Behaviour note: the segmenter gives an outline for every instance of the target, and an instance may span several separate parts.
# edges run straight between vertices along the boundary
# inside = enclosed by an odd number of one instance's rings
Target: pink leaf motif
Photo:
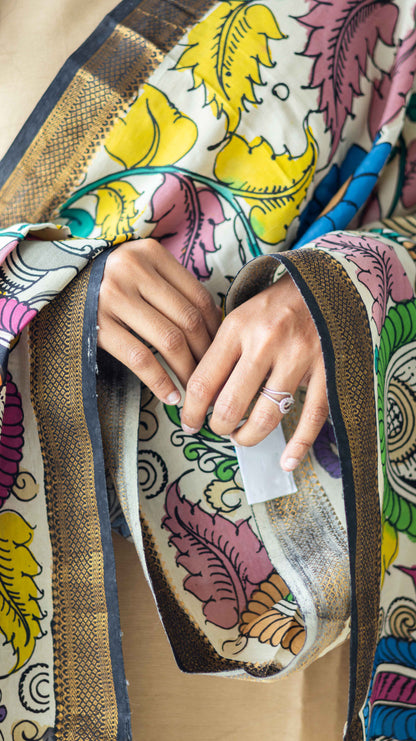
[[[412,87],[416,68],[416,25],[403,40],[397,51],[397,55],[389,72],[384,74],[380,81],[374,83],[371,99],[369,121],[369,131],[373,140],[382,126],[394,119],[401,109],[405,106],[407,95]]]
[[[9,496],[19,470],[19,463],[22,457],[23,437],[23,413],[21,396],[9,372],[7,374],[6,386],[5,405],[1,427],[0,442],[0,508]]]
[[[413,295],[412,286],[393,247],[376,238],[371,237],[370,245],[363,237],[351,234],[347,238],[341,235],[334,234],[320,239],[320,245],[328,249],[337,251],[358,267],[357,276],[361,283],[367,287],[373,297],[372,316],[380,333],[386,315],[388,298],[391,297],[394,301],[399,302],[410,300]]]
[[[412,208],[416,203],[416,138],[408,145],[407,149],[404,176],[404,183],[402,189],[401,198],[405,208]]]
[[[22,303],[13,298],[2,297],[0,300],[0,327],[10,334],[16,335],[38,314],[37,310],[31,307],[27,303]]]
[[[207,621],[221,628],[229,629],[237,625],[244,610],[253,592],[263,580],[267,578],[273,570],[273,566],[263,545],[245,520],[234,523],[219,514],[211,515],[181,495],[178,482],[174,482],[168,489],[165,504],[167,514],[162,523],[172,534],[169,541],[177,549],[176,562],[190,573],[183,583],[184,588],[204,604],[203,611]]]
[[[207,266],[206,254],[217,250],[214,240],[214,230],[216,226],[224,222],[225,218],[220,200],[216,193],[207,187],[197,189],[191,179],[179,174],[165,174],[163,183],[154,193],[151,204],[152,208],[152,214],[151,221],[158,222],[151,236],[160,241],[189,271],[194,273],[199,280],[204,281],[210,277],[211,271]]]
[[[16,239],[12,239],[11,241],[6,244],[3,245],[0,249],[0,260],[3,262],[7,256],[8,255],[18,246],[19,242],[20,241]]]
[[[331,156],[337,148],[347,116],[352,115],[353,98],[361,95],[360,78],[366,75],[367,65],[367,56],[372,57],[379,37],[386,45],[392,45],[394,28],[397,20],[398,8],[392,3],[387,3],[383,0],[331,0],[320,2],[314,0],[315,5],[307,15],[299,19],[310,31],[304,55],[315,59],[310,82],[312,88],[320,88],[319,110],[324,112],[326,125],[333,135]]]

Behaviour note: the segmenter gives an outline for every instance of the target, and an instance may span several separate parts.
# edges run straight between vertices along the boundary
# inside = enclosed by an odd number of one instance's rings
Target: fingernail
[[[193,434],[192,435],[198,432],[198,428],[194,428],[189,426],[184,423],[182,423],[182,427],[183,431],[189,434]]]
[[[181,399],[181,395],[179,391],[177,390],[172,392],[171,392],[166,399],[166,403],[169,405],[173,405],[177,404],[180,400]]]
[[[287,471],[291,471],[295,469],[299,464],[301,460],[291,457],[286,459],[286,460],[282,462],[282,468]]]

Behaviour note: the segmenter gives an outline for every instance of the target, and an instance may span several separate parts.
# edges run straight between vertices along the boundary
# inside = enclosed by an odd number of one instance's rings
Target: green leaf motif
[[[83,238],[88,237],[94,229],[94,220],[88,212],[80,208],[64,208],[60,213],[61,216],[68,220],[67,226],[70,228],[72,235]]]
[[[391,376],[391,362],[402,354],[408,344],[416,342],[416,302],[410,301],[398,304],[390,309],[380,334],[380,346],[376,358],[376,365],[378,380],[377,396],[380,442],[380,451],[384,475],[383,518],[396,530],[406,533],[410,540],[416,541],[416,505],[409,497],[396,490],[398,484],[392,481],[388,471],[396,470],[398,462],[402,464],[407,461],[410,477],[416,449],[416,437],[413,424],[415,399],[414,392],[397,373]],[[387,430],[388,418],[385,402],[387,391],[391,394],[391,388],[395,394],[399,390],[398,400],[401,414],[402,430],[392,430],[392,438],[388,439]],[[397,443],[403,438],[403,451],[400,451],[401,458],[397,458]],[[385,385],[388,376],[389,390]],[[398,461],[393,461],[394,456]]]
[[[192,437],[192,440],[183,446],[183,454],[188,461],[197,461],[200,468],[209,461],[210,468],[219,480],[223,482],[228,482],[233,478],[238,468],[238,464],[236,456],[230,455],[224,452],[224,439],[210,430],[205,423],[198,434]],[[165,405],[165,410],[172,423],[180,429],[181,425],[180,415],[178,407]],[[180,444],[182,444],[186,434],[181,432]],[[178,443],[173,441],[177,447]],[[173,433],[173,437],[178,433]]]
[[[33,528],[16,512],[5,510],[0,513],[0,632],[5,639],[0,646],[0,678],[10,675],[20,669],[32,656],[37,639],[43,635],[40,623],[45,616],[38,605],[42,595],[35,582],[35,577],[41,573],[41,568],[29,548],[33,535]]]

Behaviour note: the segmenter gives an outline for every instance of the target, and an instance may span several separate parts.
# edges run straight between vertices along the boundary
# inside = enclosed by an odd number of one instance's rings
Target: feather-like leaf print
[[[230,188],[235,196],[243,198],[251,207],[250,214],[250,223],[255,233],[264,241],[273,245],[285,239],[287,229],[297,214],[300,204],[304,198],[315,171],[317,160],[317,145],[310,128],[306,126],[306,149],[299,157],[294,157],[288,152],[279,155],[275,153],[269,142],[262,137],[258,137],[250,143],[237,134],[232,135],[229,141],[217,157],[215,167],[216,177]]]
[[[367,287],[373,297],[372,316],[380,333],[385,320],[388,301],[390,297],[396,302],[406,301],[412,299],[413,293],[411,284],[393,246],[372,237],[372,249],[369,250],[365,239],[358,235],[350,234],[346,237],[338,234],[322,237],[321,244],[327,249],[334,250],[338,252],[351,262],[358,267],[357,276],[361,283]]]
[[[152,237],[159,240],[176,258],[183,265],[197,276],[199,280],[207,280],[211,273],[206,261],[207,253],[216,251],[214,240],[214,230],[215,226],[222,223],[225,219],[220,200],[215,192],[206,187],[197,189],[191,179],[179,174],[165,174],[163,183],[155,192],[152,199],[152,221],[156,221],[157,225],[152,233]]]
[[[247,109],[247,103],[256,104],[260,102],[256,97],[255,86],[262,85],[260,66],[273,67],[269,46],[269,39],[279,40],[287,37],[281,31],[271,10],[264,5],[231,0],[223,2],[202,22],[196,25],[189,34],[187,47],[177,63],[176,69],[192,69],[194,90],[203,84],[205,89],[205,102],[210,105],[217,119],[224,113],[227,117],[229,131],[234,131],[238,125],[242,111]]]
[[[40,622],[44,616],[39,608],[39,601],[42,595],[35,582],[35,577],[40,574],[41,569],[29,548],[33,535],[33,529],[18,513],[7,510],[0,513],[0,632],[5,640],[0,646],[0,678],[15,672],[25,664],[31,656],[35,647],[36,639],[43,635]]]
[[[203,611],[207,621],[225,629],[230,629],[237,625],[249,599],[259,583],[265,580],[274,569],[263,545],[245,520],[234,523],[219,514],[212,515],[203,510],[199,504],[193,503],[181,495],[178,483],[174,482],[168,489],[165,506],[167,514],[162,525],[172,533],[169,541],[177,550],[176,562],[189,573],[183,583],[184,588],[204,604]]]
[[[375,48],[379,38],[387,45],[392,45],[394,30],[399,10],[393,3],[382,0],[327,0],[323,2],[314,0],[314,6],[310,12],[298,20],[310,30],[308,42],[303,54],[315,59],[310,82],[312,88],[320,88],[319,109],[324,113],[326,125],[332,134],[332,154],[340,141],[344,124],[348,116],[352,115],[354,98],[361,95],[360,78],[367,73],[367,56],[373,57]]]
[[[149,165],[160,166],[177,162],[192,148],[197,138],[197,126],[191,119],[184,115],[172,104],[164,93],[148,84],[144,86],[143,92],[131,107],[127,115],[118,121],[105,142],[105,148],[109,155],[125,168],[142,167]]]
[[[398,47],[396,58],[389,72],[384,74],[381,80],[374,83],[370,107],[369,126],[370,135],[374,139],[381,127],[393,119],[405,105],[407,96],[412,86],[416,69],[416,27],[415,22],[411,30]]]

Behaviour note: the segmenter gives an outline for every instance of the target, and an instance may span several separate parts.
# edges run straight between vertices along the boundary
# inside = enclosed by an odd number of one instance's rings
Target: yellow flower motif
[[[235,133],[217,157],[215,171],[217,178],[231,189],[235,195],[242,198],[251,206],[250,215],[250,222],[256,234],[264,241],[273,245],[284,240],[288,226],[296,216],[300,205],[306,194],[314,174],[317,162],[317,145],[310,128],[305,127],[306,145],[305,151],[298,157],[294,157],[288,152],[278,155],[267,140],[262,137],[257,137],[250,143]]]
[[[195,123],[189,118],[183,114],[172,104],[164,93],[151,85],[146,84],[139,98],[133,103],[126,117],[119,120],[114,127],[106,141],[105,148],[109,155],[125,168],[143,167],[151,164],[155,166],[162,166],[175,163],[183,157],[193,146],[197,138],[197,128]]]
[[[0,551],[0,634],[4,637],[0,647],[0,677],[4,677],[17,671],[29,660],[35,647],[36,639],[42,635],[40,622],[44,616],[38,604],[42,594],[36,585],[34,578],[40,574],[41,568],[35,559],[29,548],[33,535],[33,528],[16,512],[5,510],[0,513],[1,546]]]
[[[235,483],[235,481],[224,482],[220,480],[213,480],[206,488],[204,492],[207,501],[216,511],[229,513],[239,508],[241,503],[242,497],[244,490]]]
[[[135,222],[139,213],[135,203],[136,200],[140,195],[130,183],[122,181],[114,181],[101,186],[96,190],[95,194],[98,200],[96,212],[96,224],[101,230],[99,236],[116,244],[125,240],[127,235],[133,231]]]
[[[177,63],[176,69],[192,69],[195,90],[203,83],[205,91],[205,100],[212,108],[214,115],[218,118],[224,113],[227,117],[228,131],[233,131],[237,128],[242,111],[246,109],[246,103],[257,104],[261,102],[256,99],[254,86],[263,84],[260,74],[260,65],[271,68],[273,64],[269,48],[269,39],[279,40],[287,37],[281,31],[271,10],[264,5],[231,0],[220,3],[206,19],[195,26],[191,31],[188,38],[188,46]]]

